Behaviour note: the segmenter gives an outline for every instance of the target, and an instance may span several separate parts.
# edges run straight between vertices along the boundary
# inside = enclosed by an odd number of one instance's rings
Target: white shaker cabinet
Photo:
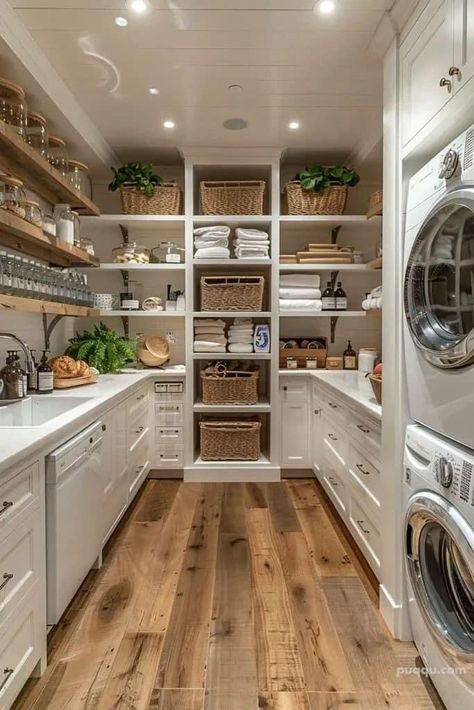
[[[283,378],[280,385],[281,417],[281,467],[286,468],[306,468],[310,466],[309,443],[309,431],[310,427],[308,385],[307,381],[300,378]]]
[[[127,412],[126,403],[122,403],[101,417],[103,433],[103,464],[102,469],[103,491],[103,543],[107,540],[127,505],[128,497],[128,454],[126,440],[126,418]]]
[[[311,463],[312,467],[315,472],[320,472],[322,467],[322,438],[321,434],[322,420],[322,402],[318,395],[318,389],[316,385],[313,385],[311,402],[310,445],[310,449]]]
[[[453,78],[454,86],[454,91],[463,87],[473,78],[474,74],[474,3],[470,0],[455,0],[454,31],[454,60],[451,74]]]

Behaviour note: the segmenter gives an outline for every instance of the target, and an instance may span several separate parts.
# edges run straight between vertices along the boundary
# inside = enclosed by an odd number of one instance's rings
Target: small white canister
[[[358,371],[362,373],[372,373],[378,356],[377,350],[374,348],[360,348],[358,355]]]

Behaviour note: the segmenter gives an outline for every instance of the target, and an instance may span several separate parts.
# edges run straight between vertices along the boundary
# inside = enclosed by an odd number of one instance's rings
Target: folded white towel
[[[318,311],[322,310],[322,301],[317,299],[280,299],[280,310],[313,310]]]
[[[209,240],[203,240],[201,239],[195,240],[194,245],[195,249],[199,249],[215,247],[228,248],[229,244],[229,240],[221,238],[223,239]]]
[[[237,331],[233,331],[229,330],[229,338],[232,337],[240,337],[253,338],[253,329],[249,329],[247,330]]]
[[[226,336],[222,332],[221,334],[209,333],[196,333],[194,337],[195,341],[200,341],[213,342],[216,344],[225,344],[227,340]]]
[[[235,232],[237,239],[255,240],[268,239],[268,233],[257,229],[247,228],[238,227]]]
[[[228,346],[228,351],[234,353],[251,353],[254,351],[253,344],[237,343],[233,343]]]
[[[228,340],[229,343],[253,343],[253,337],[251,336],[230,336]]]
[[[316,274],[303,274],[293,273],[291,274],[282,274],[280,277],[280,287],[299,287],[320,288],[320,276]]]
[[[321,293],[320,289],[315,288],[283,287],[279,287],[279,297],[285,299],[321,299]]]
[[[245,323],[234,324],[229,327],[229,332],[235,332],[248,331],[253,332],[253,326],[252,322],[243,322]]]
[[[214,335],[218,336],[220,335],[224,335],[224,328],[217,326],[199,326],[194,329],[195,335]],[[207,339],[206,337],[202,339]]]
[[[238,260],[245,261],[258,260],[263,262],[265,261],[269,262],[269,257],[267,253],[267,255],[255,254],[249,254],[245,255],[239,254],[237,257]]]
[[[220,247],[212,247],[202,248],[197,250],[194,256],[195,259],[230,259],[230,250],[227,248],[219,246]]]
[[[226,345],[215,344],[207,341],[194,341],[194,352],[226,352]]]
[[[194,228],[194,235],[198,236],[205,234],[221,234],[225,236],[230,236],[230,227],[223,225],[213,225],[215,226],[210,226],[198,228]]]
[[[253,321],[252,318],[242,317],[236,317],[233,319],[233,323],[231,327],[235,325],[249,324],[253,325]]]
[[[209,318],[202,318],[200,319],[198,318],[194,320],[194,326],[205,326],[209,325],[225,327],[226,323],[225,321],[221,319]]]

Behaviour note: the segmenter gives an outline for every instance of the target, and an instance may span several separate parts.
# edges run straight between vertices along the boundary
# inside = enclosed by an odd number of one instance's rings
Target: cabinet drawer
[[[343,517],[346,517],[346,513],[348,505],[348,489],[339,465],[331,457],[324,454],[322,458],[322,473],[324,485],[336,507]]]
[[[137,440],[141,437],[143,433],[149,426],[150,411],[149,409],[148,402],[146,402],[145,406],[136,410],[133,415],[134,416],[129,417],[127,424],[127,441],[128,451],[132,450]]]
[[[129,474],[129,491],[132,496],[136,493],[141,483],[146,476],[150,465],[150,443],[149,430],[146,430],[136,443],[130,459]]]
[[[149,389],[148,386],[146,388],[142,388],[135,394],[131,396],[126,400],[127,410],[127,421],[131,421],[137,416],[137,412],[148,406],[150,401]]]
[[[155,423],[158,427],[165,426],[177,426],[183,424],[184,404],[177,402],[157,402],[155,405]]]
[[[370,460],[355,447],[351,444],[349,452],[349,468],[352,479],[361,494],[369,499],[376,508],[380,508],[380,472],[379,467]]]
[[[14,527],[22,522],[34,508],[38,506],[40,501],[40,474],[39,463],[36,462],[18,472],[13,473],[9,478],[0,485],[0,541],[10,534]]]
[[[44,562],[42,556],[44,533],[39,510],[36,510],[0,544],[0,620],[4,619],[16,604],[32,587],[40,577],[40,573]]]
[[[155,463],[156,468],[182,468],[184,465],[184,454],[183,450],[178,450],[169,448],[171,449],[156,450]]]
[[[345,432],[334,421],[323,414],[321,418],[321,425],[322,443],[325,456],[330,452],[330,455],[336,458],[342,466],[347,466],[347,461],[348,445]]]
[[[324,390],[320,390],[319,398],[323,409],[328,418],[330,418],[338,422],[339,426],[345,426],[346,418],[348,411],[347,407],[341,400]]]
[[[157,450],[171,449],[178,450],[182,450],[184,441],[183,427],[156,427],[155,432],[155,441]]]
[[[351,529],[355,539],[368,562],[378,577],[380,573],[380,559],[381,539],[379,527],[372,514],[368,512],[367,507],[362,504],[356,496],[352,495],[350,503],[350,511],[349,520]]]
[[[287,378],[281,382],[280,389],[281,400],[285,402],[305,402],[308,398],[308,384],[306,380],[302,378],[297,378],[291,379]]]
[[[350,418],[349,427],[351,437],[359,444],[359,448],[363,451],[367,451],[368,454],[380,461],[381,455],[381,431],[380,424],[368,419],[361,419],[354,415]]]

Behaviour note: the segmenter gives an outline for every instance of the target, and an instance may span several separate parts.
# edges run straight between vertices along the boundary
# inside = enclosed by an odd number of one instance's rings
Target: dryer
[[[474,453],[456,446],[419,425],[408,425],[406,435],[404,465],[404,505],[405,527],[404,545],[408,598],[408,608],[414,641],[430,676],[448,710],[474,708]]]
[[[410,418],[456,441],[474,449],[474,175],[474,125],[454,141],[411,179],[408,192],[405,239],[404,324],[404,342]]]

